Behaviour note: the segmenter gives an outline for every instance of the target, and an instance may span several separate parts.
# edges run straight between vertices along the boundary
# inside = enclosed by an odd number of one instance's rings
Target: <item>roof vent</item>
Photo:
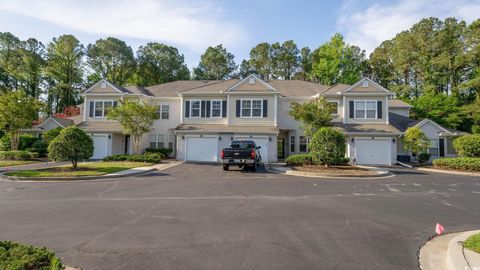
[[[254,77],[250,77],[249,80],[249,84],[252,84],[250,85],[255,84],[255,78]]]
[[[101,88],[106,88],[107,87],[107,83],[106,82],[102,82],[101,84]]]
[[[365,89],[366,88],[369,86],[369,82],[366,80],[365,79],[362,83],[362,85]]]

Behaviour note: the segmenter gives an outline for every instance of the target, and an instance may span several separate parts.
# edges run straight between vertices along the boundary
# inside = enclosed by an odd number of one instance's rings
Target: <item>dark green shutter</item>
[[[236,100],[236,117],[240,117],[241,114],[240,113],[241,108],[240,104],[240,100]]]
[[[211,109],[211,101],[206,101],[206,116],[207,118],[211,117],[210,113]]]
[[[190,101],[186,101],[185,108],[185,117],[188,118],[190,117]]]
[[[222,102],[222,117],[224,118],[226,117],[227,109],[227,102],[228,101],[224,100]]]
[[[263,115],[264,119],[266,117],[268,117],[268,100],[263,100]]]
[[[94,115],[94,102],[92,101],[90,101],[89,112],[89,117],[93,117]]]
[[[203,119],[206,115],[206,101],[201,101],[201,116]]]
[[[382,101],[377,101],[377,117],[378,119],[382,119]]]
[[[349,114],[350,118],[354,118],[354,109],[355,111],[354,105],[354,101],[349,101]]]

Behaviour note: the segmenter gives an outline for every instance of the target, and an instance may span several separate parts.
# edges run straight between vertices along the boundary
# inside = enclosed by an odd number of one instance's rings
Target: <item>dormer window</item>
[[[365,79],[362,83],[362,87],[366,88],[369,87],[369,82],[366,80]]]
[[[250,77],[249,80],[249,84],[251,85],[255,84],[255,78],[254,77]]]
[[[107,87],[107,83],[106,82],[102,82],[101,84],[101,88],[104,89]]]

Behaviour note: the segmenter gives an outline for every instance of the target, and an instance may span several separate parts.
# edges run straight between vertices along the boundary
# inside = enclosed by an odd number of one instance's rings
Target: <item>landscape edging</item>
[[[415,167],[416,170],[425,171],[429,172],[440,173],[456,175],[462,175],[467,176],[480,177],[480,171],[479,173],[473,172],[458,171],[454,171],[438,169],[429,168]]]

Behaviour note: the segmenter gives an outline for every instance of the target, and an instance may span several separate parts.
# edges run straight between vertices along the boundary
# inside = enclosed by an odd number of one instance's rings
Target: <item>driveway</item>
[[[144,176],[105,181],[68,183],[22,183],[0,182],[0,238],[47,246],[64,258],[66,264],[87,269],[407,269],[418,269],[417,253],[422,244],[433,235],[435,222],[441,222],[448,231],[471,230],[480,228],[480,178],[429,173],[400,168],[392,169],[397,176],[380,179],[320,179],[278,175],[265,172],[223,171],[219,165],[182,164],[163,171]]]

